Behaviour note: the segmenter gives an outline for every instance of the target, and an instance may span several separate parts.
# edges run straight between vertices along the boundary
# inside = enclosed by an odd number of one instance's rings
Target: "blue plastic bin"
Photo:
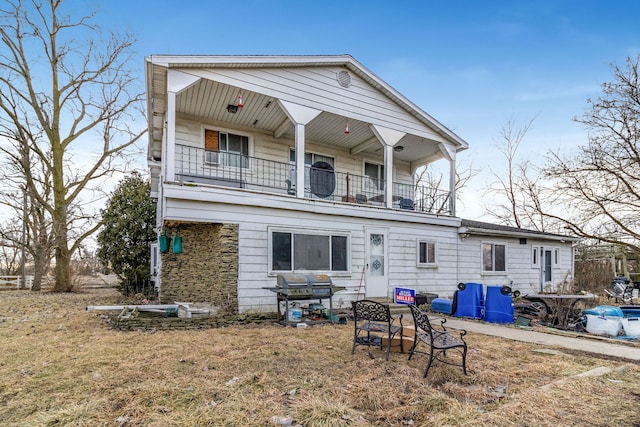
[[[440,298],[434,298],[431,303],[431,311],[446,314],[452,314],[453,301],[448,299]]]
[[[454,316],[459,317],[463,317],[479,319],[482,318],[482,315],[484,299],[483,285],[478,283],[465,283],[462,289],[458,289],[455,294],[456,304],[455,302],[456,309]]]
[[[505,295],[502,291],[503,287],[501,286],[487,286],[483,320],[492,323],[514,323],[514,308],[511,294],[509,293]]]

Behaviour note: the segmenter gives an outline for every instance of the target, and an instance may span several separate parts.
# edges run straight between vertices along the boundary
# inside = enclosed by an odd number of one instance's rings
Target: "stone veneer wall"
[[[124,319],[120,319],[116,313],[107,317],[106,320],[113,328],[123,331],[145,331],[168,330],[193,330],[219,328],[237,324],[260,323],[272,322],[277,321],[277,313],[252,313],[248,314],[227,315],[209,316],[202,316],[190,318],[166,317],[159,316],[151,317],[133,317]]]
[[[166,253],[161,253],[161,279],[160,302],[166,304],[180,302],[203,303],[208,306],[217,308],[217,312],[232,314],[238,313],[238,224],[187,223],[174,227],[166,227],[167,235],[174,238],[178,229],[183,241],[183,253],[174,255],[172,248]]]

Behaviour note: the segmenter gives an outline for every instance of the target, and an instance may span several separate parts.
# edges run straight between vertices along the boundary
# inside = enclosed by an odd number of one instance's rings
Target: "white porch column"
[[[388,209],[392,207],[393,199],[393,188],[392,184],[393,180],[393,146],[384,144],[384,152],[385,192],[385,205]]]
[[[169,181],[175,181],[176,148],[176,140],[175,136],[176,122],[176,95],[201,79],[200,78],[175,70],[168,70],[167,75],[167,100],[166,123],[166,134],[164,152],[163,161],[165,168],[164,180]]]
[[[296,175],[296,197],[304,197],[305,181],[305,140],[305,124],[295,123],[294,136],[295,134],[295,143]]]
[[[319,115],[322,111],[278,99],[278,103],[294,126],[296,162],[296,197],[304,197],[305,179],[305,167],[304,163],[305,153],[305,126]]]
[[[444,156],[449,162],[449,188],[450,194],[449,199],[450,215],[455,217],[456,213],[456,151],[454,147],[448,144],[440,143],[439,147]]]
[[[393,148],[406,134],[406,133],[374,125],[370,125],[370,128],[374,134],[383,145],[384,149],[385,186],[385,205],[388,209],[392,207],[393,199],[392,200],[393,190],[392,186],[393,182]]]

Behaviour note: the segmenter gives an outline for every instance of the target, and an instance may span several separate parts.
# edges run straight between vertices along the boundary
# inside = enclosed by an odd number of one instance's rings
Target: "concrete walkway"
[[[479,321],[461,319],[447,316],[446,326],[464,329],[469,332],[487,335],[548,346],[564,348],[636,361],[640,361],[640,345],[631,343],[620,342],[619,340],[574,333],[567,333],[560,331],[539,332],[531,329],[520,327],[486,323]]]

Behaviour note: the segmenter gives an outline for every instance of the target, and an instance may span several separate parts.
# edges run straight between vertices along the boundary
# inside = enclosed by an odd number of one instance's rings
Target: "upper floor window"
[[[384,190],[384,165],[366,162],[364,164],[364,175],[368,177],[374,189]]]
[[[436,243],[433,241],[426,241],[418,240],[418,266],[427,267],[436,265]]]
[[[305,152],[305,166],[310,166],[317,162],[325,162],[329,164],[333,167],[335,167],[335,159],[332,157],[314,153],[310,152]],[[295,151],[293,148],[290,152],[290,158],[289,160],[291,164],[296,164],[296,158]]]
[[[483,272],[506,272],[506,247],[504,244],[482,243],[482,266]]]
[[[248,168],[249,162],[247,157],[249,154],[249,137],[228,132],[209,129],[205,129],[205,162],[213,164],[218,164],[224,166]]]

